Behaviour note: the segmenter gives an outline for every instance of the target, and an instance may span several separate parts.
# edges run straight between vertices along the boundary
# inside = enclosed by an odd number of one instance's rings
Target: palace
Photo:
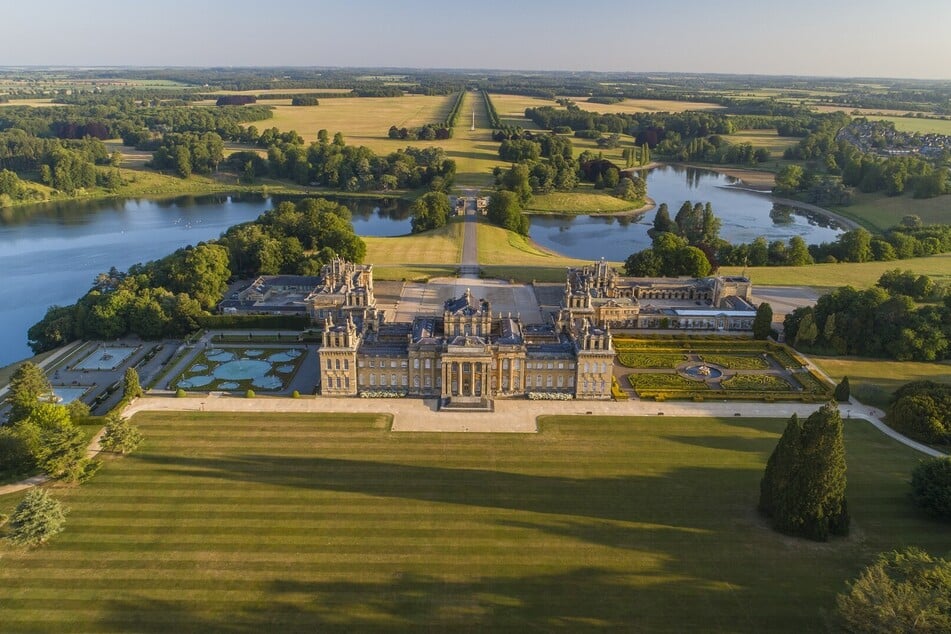
[[[322,331],[319,352],[319,394],[331,396],[379,396],[402,395],[440,399],[444,407],[489,408],[494,397],[607,399],[611,396],[614,356],[612,330],[663,330],[750,331],[756,310],[750,302],[752,284],[745,277],[675,278],[646,279],[621,277],[603,260],[578,268],[568,269],[560,308],[537,323],[525,323],[519,315],[493,313],[490,301],[474,297],[470,289],[445,301],[439,310],[414,315],[408,320],[386,320],[386,312],[377,308],[373,285],[373,267],[336,259],[324,266],[319,277],[262,276],[221,306],[229,312],[306,313]]]

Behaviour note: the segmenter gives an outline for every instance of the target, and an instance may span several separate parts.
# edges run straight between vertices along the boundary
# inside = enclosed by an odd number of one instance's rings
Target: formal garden
[[[294,347],[281,348],[215,347],[203,351],[194,358],[191,363],[171,384],[171,388],[189,391],[246,391],[250,390],[279,391],[287,388],[305,356],[305,350]]]
[[[616,337],[614,341],[619,365],[632,369],[625,380],[640,398],[662,401],[670,399],[715,400],[797,400],[820,403],[831,398],[831,387],[808,368],[804,359],[788,346],[764,341],[715,337],[698,337],[682,338],[660,337],[628,338]]]

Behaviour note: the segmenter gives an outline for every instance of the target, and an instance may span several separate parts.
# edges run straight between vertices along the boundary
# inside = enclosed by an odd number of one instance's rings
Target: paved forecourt
[[[250,399],[214,393],[210,396],[182,398],[149,396],[138,399],[123,413],[127,416],[139,411],[204,411],[278,413],[320,413],[389,414],[393,417],[392,432],[468,432],[537,433],[537,417],[550,415],[649,416],[663,415],[698,417],[736,416],[787,418],[794,413],[806,417],[818,408],[821,404],[787,403],[717,403],[625,401],[542,401],[498,399],[494,401],[495,411],[487,413],[437,411],[435,399],[378,399],[313,397],[296,399],[259,397]]]

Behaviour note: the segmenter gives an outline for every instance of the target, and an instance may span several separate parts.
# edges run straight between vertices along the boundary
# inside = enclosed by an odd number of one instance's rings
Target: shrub
[[[292,393],[292,398],[299,399],[301,396],[299,391],[298,390],[294,390]]]
[[[770,375],[743,375],[739,374],[721,382],[722,388],[732,390],[764,391],[792,391],[792,386],[782,378]]]
[[[186,391],[182,388],[178,388],[175,393],[175,397],[182,398],[187,396]]]
[[[912,498],[916,505],[933,517],[947,521],[951,521],[951,457],[943,457],[921,462],[913,471],[911,483],[912,489]]]
[[[841,382],[835,387],[834,394],[835,400],[839,402],[849,402],[851,393],[848,376],[844,376]]]
[[[245,394],[246,398],[255,398],[256,395],[253,389],[248,389]]]

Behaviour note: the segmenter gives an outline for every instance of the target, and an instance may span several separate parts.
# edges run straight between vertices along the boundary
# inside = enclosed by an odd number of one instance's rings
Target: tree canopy
[[[10,379],[8,400],[11,407],[10,420],[15,422],[26,418],[40,403],[40,398],[51,396],[52,388],[50,383],[42,369],[32,362],[24,362],[19,366]]]
[[[419,197],[412,205],[412,219],[411,224],[413,233],[418,233],[442,227],[447,223],[451,208],[448,196],[442,192],[429,192]]]
[[[60,502],[50,496],[46,490],[41,488],[33,488],[26,495],[11,515],[9,537],[14,543],[27,546],[34,546],[44,543],[64,529],[67,511]]]
[[[759,509],[770,520],[773,527],[781,532],[821,541],[827,540],[831,535],[847,535],[849,527],[849,514],[845,498],[846,480],[846,466],[841,416],[835,403],[828,403],[812,414],[803,422],[793,415],[768,461],[761,485]]]
[[[882,554],[853,581],[848,584],[847,590],[836,597],[835,624],[840,631],[852,633],[887,633],[910,632],[926,634],[937,634],[951,631],[951,561],[932,556],[915,546]]]

